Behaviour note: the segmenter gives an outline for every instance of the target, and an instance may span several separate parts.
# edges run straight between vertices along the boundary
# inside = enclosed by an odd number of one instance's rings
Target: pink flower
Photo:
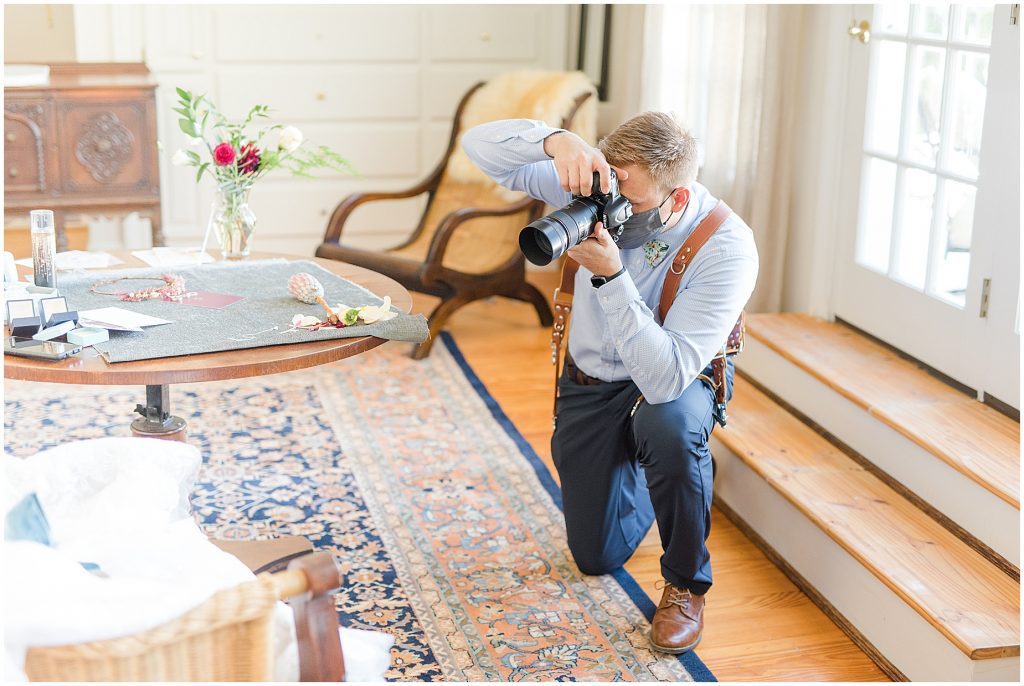
[[[216,146],[213,153],[215,163],[219,166],[226,166],[235,161],[235,154],[234,150],[230,144],[225,142]]]
[[[240,157],[238,163],[238,168],[241,173],[246,174],[250,174],[254,173],[258,170],[260,163],[260,152],[253,142],[242,145],[240,152]]]

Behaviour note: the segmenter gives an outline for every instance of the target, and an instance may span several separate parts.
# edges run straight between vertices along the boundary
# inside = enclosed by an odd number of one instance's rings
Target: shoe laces
[[[668,589],[668,594],[666,600],[669,604],[673,604],[684,610],[690,610],[690,602],[692,595],[690,590],[678,587],[669,582],[660,581],[655,584],[656,590]]]

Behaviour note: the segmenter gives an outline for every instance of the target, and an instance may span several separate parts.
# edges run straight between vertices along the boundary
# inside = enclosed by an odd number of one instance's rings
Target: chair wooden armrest
[[[292,561],[285,572],[265,575],[274,580],[280,599],[287,600],[293,609],[298,650],[300,674],[300,681],[331,682],[344,681],[345,667],[340,641],[338,618],[332,594],[340,587],[340,574],[331,553],[321,552],[303,556]]]
[[[441,174],[432,175],[415,186],[407,189],[397,191],[361,192],[350,195],[337,205],[330,218],[323,242],[339,244],[342,231],[345,223],[356,207],[369,202],[384,200],[409,198],[435,190]]]
[[[452,237],[457,229],[466,222],[479,218],[505,216],[521,212],[534,206],[536,215],[543,208],[543,202],[527,197],[515,203],[501,208],[465,208],[454,211],[444,217],[433,236],[429,250],[420,273],[424,283],[431,283],[436,281],[440,273],[445,252]]]

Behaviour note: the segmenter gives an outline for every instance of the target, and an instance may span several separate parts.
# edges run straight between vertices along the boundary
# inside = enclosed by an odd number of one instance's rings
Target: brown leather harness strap
[[[669,311],[676,298],[678,287],[684,272],[700,249],[733,212],[724,201],[719,200],[717,205],[686,240],[676,256],[666,276],[659,306],[659,315],[663,326]],[[726,357],[724,346],[723,351],[714,357],[711,362],[713,379],[711,383],[724,425],[725,419],[726,389]],[[742,329],[744,321],[742,312],[737,326]]]
[[[554,320],[551,343],[552,353],[552,363],[554,367],[554,375],[553,422],[557,412],[558,388],[558,382],[561,371],[561,352],[571,311],[574,292],[574,280],[580,264],[567,255],[562,268],[560,286],[554,291]]]
[[[717,206],[705,217],[680,248],[666,276],[659,308],[662,325],[675,298],[678,285],[686,268],[701,248],[733,211],[721,199]],[[561,352],[571,312],[576,274],[579,268],[579,263],[567,256],[563,265],[560,285],[554,294],[554,323],[551,342],[555,386],[552,417],[557,416],[558,382],[561,373]],[[716,369],[716,397],[719,403],[724,404],[725,385],[724,380],[724,356],[721,356],[722,370]],[[719,358],[712,361],[713,366]]]
[[[666,275],[659,307],[659,316],[663,324],[670,308],[675,300],[678,285],[685,270],[702,247],[726,219],[731,215],[732,211],[725,202],[720,200],[714,210],[711,211],[686,240],[678,252]]]

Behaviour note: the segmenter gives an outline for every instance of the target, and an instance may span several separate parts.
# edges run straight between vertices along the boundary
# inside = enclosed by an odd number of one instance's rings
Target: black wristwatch
[[[600,276],[594,275],[590,278],[593,288],[599,288],[607,283],[623,274],[626,270],[625,265],[617,272],[609,276]]]

